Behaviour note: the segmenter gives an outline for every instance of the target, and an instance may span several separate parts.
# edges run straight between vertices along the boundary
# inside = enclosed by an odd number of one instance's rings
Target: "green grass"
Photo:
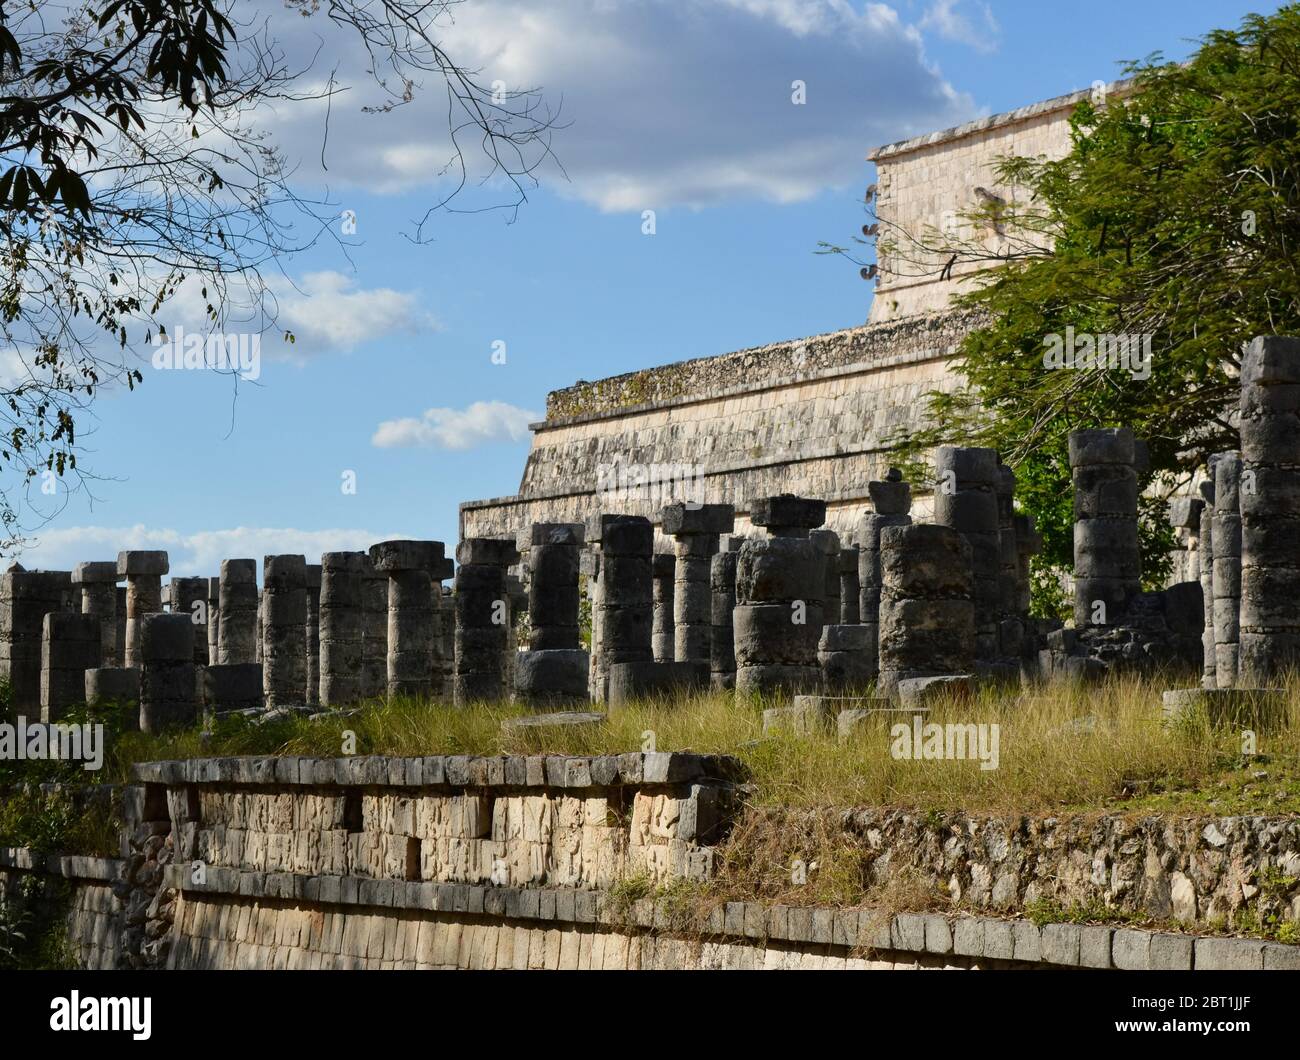
[[[732,754],[751,770],[753,805],[797,807],[875,805],[934,811],[1010,813],[1110,812],[1280,815],[1300,813],[1300,733],[1295,706],[1300,685],[1291,684],[1291,717],[1277,731],[1259,734],[1257,755],[1243,755],[1241,735],[1196,724],[1171,727],[1161,724],[1160,683],[1121,679],[1090,689],[1055,687],[1030,693],[985,691],[974,701],[937,703],[927,721],[998,724],[1000,728],[999,769],[982,771],[977,761],[898,761],[890,755],[890,727],[908,715],[882,715],[846,745],[837,742],[834,731],[805,736],[762,732],[762,703],[739,703],[729,694],[701,695],[673,703],[644,702],[614,712],[604,726],[578,730],[559,728],[503,734],[502,722],[525,712],[513,707],[482,704],[457,710],[446,704],[404,700],[368,704],[352,713],[315,720],[293,715],[261,724],[239,717],[221,719],[206,736],[198,727],[156,737],[120,730],[110,734],[105,769],[97,774],[62,769],[94,782],[127,779],[131,763],[142,760],[254,754],[341,755],[354,741],[357,754],[615,753],[648,749]],[[1090,716],[1091,732],[1071,723]],[[5,764],[13,780],[23,763]]]

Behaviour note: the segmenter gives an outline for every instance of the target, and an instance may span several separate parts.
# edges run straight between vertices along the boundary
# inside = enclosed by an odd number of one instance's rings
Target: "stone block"
[[[709,535],[730,534],[734,528],[735,508],[730,504],[698,504],[680,502],[665,506],[660,513],[661,529],[666,536]]]
[[[134,550],[119,552],[117,560],[117,574],[122,577],[147,575],[160,576],[169,573],[168,552],[159,550]]]

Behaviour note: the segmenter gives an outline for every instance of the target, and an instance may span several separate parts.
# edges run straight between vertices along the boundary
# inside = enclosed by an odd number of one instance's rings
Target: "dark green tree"
[[[983,234],[995,227],[1013,234],[992,250],[987,239],[951,240],[935,232],[880,235],[917,249],[916,258],[982,262],[975,289],[957,301],[977,318],[955,361],[962,385],[955,392],[930,394],[930,427],[898,441],[900,459],[922,461],[936,444],[956,443],[994,446],[1018,473],[1020,504],[1036,517],[1046,543],[1036,569],[1040,588],[1071,561],[1072,523],[1067,433],[1082,427],[1128,426],[1149,445],[1153,488],[1141,511],[1148,583],[1159,584],[1168,574],[1166,552],[1171,538],[1161,497],[1187,482],[1210,453],[1237,447],[1229,416],[1238,395],[1235,376],[1243,344],[1258,333],[1300,334],[1300,8],[1291,4],[1268,16],[1250,15],[1238,29],[1209,33],[1186,64],[1169,63],[1157,56],[1126,66],[1129,79],[1101,103],[1083,100],[1071,116],[1072,151],[1060,161],[1011,157],[1000,161],[1000,182],[1018,191],[1011,199],[965,218]],[[1081,336],[1137,336],[1151,344],[1147,369],[1101,364],[1071,369],[1049,368],[1052,338],[1068,331]]]

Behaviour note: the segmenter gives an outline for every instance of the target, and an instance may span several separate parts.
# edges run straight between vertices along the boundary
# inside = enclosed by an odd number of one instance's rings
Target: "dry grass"
[[[1213,732],[1203,725],[1166,726],[1161,722],[1160,683],[1120,680],[1090,689],[1055,687],[1027,694],[986,691],[973,702],[940,702],[932,710],[927,721],[999,725],[999,768],[985,771],[976,761],[899,760],[890,755],[890,726],[907,715],[881,715],[847,744],[837,743],[834,731],[801,737],[787,732],[762,735],[761,703],[737,703],[732,695],[709,694],[674,703],[645,702],[615,712],[604,726],[579,730],[549,729],[504,736],[500,724],[520,710],[485,704],[461,710],[412,700],[375,704],[351,714],[314,720],[292,717],[258,726],[243,719],[223,720],[207,738],[195,730],[161,738],[122,733],[113,743],[109,772],[124,776],[129,762],[143,759],[266,753],[332,756],[345,753],[347,732],[355,733],[356,754],[610,753],[649,749],[733,754],[751,769],[754,805],[798,807],[873,805],[919,809],[1025,813],[1096,809],[1143,811],[1282,814],[1300,812],[1300,682],[1290,684],[1291,717],[1278,731],[1260,734],[1257,757],[1243,757],[1240,732]]]

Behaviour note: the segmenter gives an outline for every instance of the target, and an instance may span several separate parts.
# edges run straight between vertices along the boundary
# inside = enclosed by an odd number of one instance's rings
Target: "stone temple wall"
[[[827,528],[848,533],[867,506],[866,483],[885,475],[890,438],[917,424],[927,391],[948,388],[953,381],[947,362],[970,323],[961,315],[937,314],[879,325],[869,325],[671,365],[571,387],[548,396],[548,420],[534,425],[533,445],[517,496],[461,504],[461,538],[507,536],[534,522],[580,522],[593,511],[606,510],[658,519],[661,507],[676,500],[735,504],[738,533],[748,532],[748,508],[755,499],[789,491],[827,500]],[[663,489],[638,485],[637,472],[675,480]]]

